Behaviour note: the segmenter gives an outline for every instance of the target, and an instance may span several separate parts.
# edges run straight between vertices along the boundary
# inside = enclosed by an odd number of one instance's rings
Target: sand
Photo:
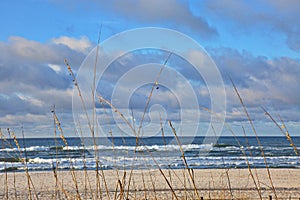
[[[29,172],[30,177],[32,182],[30,187],[32,199],[36,199],[36,195],[41,199],[79,199],[78,196],[82,199],[127,199],[166,199],[197,199],[192,182],[186,170],[167,170],[162,170],[172,188],[175,194],[174,195],[163,175],[159,170],[134,170],[132,176],[131,183],[128,192],[128,184],[130,175],[130,171],[105,170],[99,174],[100,188],[97,195],[97,178],[95,171],[74,171],[75,178],[70,171],[59,171],[57,175],[57,183],[53,172]],[[195,184],[198,189],[198,195],[204,199],[259,199],[258,192],[249,173],[248,169],[199,169],[190,174],[195,178]],[[300,169],[270,169],[273,184],[276,190],[277,197],[287,199],[300,199]],[[30,199],[29,193],[28,180],[25,172],[9,172],[0,174],[0,199]],[[258,173],[261,194],[264,199],[268,199],[270,195],[275,199],[275,195],[271,186],[266,169],[260,169],[256,170],[252,170],[255,177]],[[78,190],[76,188],[75,179],[76,179]],[[104,183],[105,178],[106,184]]]

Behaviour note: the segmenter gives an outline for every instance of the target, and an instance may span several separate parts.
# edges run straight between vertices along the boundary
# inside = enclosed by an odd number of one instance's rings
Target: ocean
[[[156,169],[159,167],[163,169],[180,169],[185,167],[182,157],[183,152],[189,167],[196,169],[225,168],[247,168],[247,158],[251,167],[262,168],[266,166],[262,156],[261,149],[255,137],[238,137],[239,145],[234,137],[219,137],[217,144],[203,144],[204,137],[194,137],[196,138],[183,137],[179,138],[182,145],[178,145],[174,137],[158,137],[140,138],[136,147],[136,138],[132,137],[117,137],[113,138],[98,138],[95,140],[97,148],[94,150],[94,140],[91,138],[66,138],[68,146],[59,138],[32,138],[18,139],[20,148],[17,147],[12,139],[4,140],[0,140],[0,173],[6,171],[24,171],[26,162],[29,171],[50,171],[56,167],[61,170],[67,170],[71,168],[93,170],[96,168],[96,161],[95,156],[97,156],[102,169]],[[293,148],[285,137],[259,137],[269,168],[300,168],[300,159],[295,153]],[[300,137],[294,137],[293,139],[295,146],[300,147]]]

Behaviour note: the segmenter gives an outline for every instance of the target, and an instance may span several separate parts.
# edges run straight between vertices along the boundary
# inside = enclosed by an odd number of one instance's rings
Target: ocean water
[[[61,170],[67,170],[71,168],[92,170],[96,168],[96,158],[97,156],[102,169],[156,169],[159,167],[165,169],[171,168],[176,169],[185,168],[180,147],[182,148],[189,167],[205,169],[210,168],[247,168],[246,158],[252,167],[264,168],[265,164],[262,156],[261,149],[255,137],[237,137],[241,145],[240,147],[234,137],[219,137],[217,144],[203,144],[204,137],[197,137],[193,138],[185,137],[180,137],[180,146],[173,137],[163,137],[140,138],[137,147],[136,142],[136,138],[130,137],[123,138],[118,137],[114,138],[99,138],[95,139],[96,149],[92,138],[67,138],[67,147],[59,137],[56,141],[54,138],[19,139],[20,149],[17,147],[12,139],[5,140],[0,140],[0,173],[6,169],[10,171],[21,171],[25,169],[25,163],[23,158],[27,158],[26,162],[28,169],[32,171],[51,170],[57,166]],[[259,137],[269,167],[274,168],[300,168],[300,158],[297,157],[292,147],[285,137]],[[296,146],[300,147],[300,137],[294,137],[293,139]],[[297,150],[300,154],[300,149]]]

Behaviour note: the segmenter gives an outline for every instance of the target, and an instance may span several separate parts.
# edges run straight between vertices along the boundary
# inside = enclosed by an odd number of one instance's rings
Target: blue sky
[[[5,0],[0,2],[0,22],[1,26],[0,37],[0,128],[10,127],[18,131],[23,122],[28,136],[41,137],[51,136],[52,132],[51,106],[55,104],[66,130],[66,134],[73,132],[72,101],[73,86],[63,61],[65,57],[70,61],[76,73],[83,61],[92,49],[96,46],[100,27],[102,23],[101,41],[121,32],[134,28],[153,27],[169,28],[178,31],[187,35],[202,45],[215,62],[224,80],[227,97],[227,121],[235,127],[237,132],[241,130],[239,125],[245,125],[245,117],[228,78],[231,77],[236,84],[246,104],[262,135],[280,135],[277,129],[264,115],[260,107],[265,107],[276,117],[281,116],[289,125],[291,134],[297,135],[300,129],[300,62],[299,58],[300,46],[300,14],[298,10],[300,3],[296,0],[282,1],[278,0],[252,1],[214,0],[206,1],[155,0],[151,1],[143,0],[83,1],[34,0],[14,1]],[[147,52],[147,58],[140,52],[120,59],[116,65],[121,63],[134,66],[138,63],[155,62],[162,63],[166,56],[157,52]],[[178,59],[174,58],[170,63],[190,81],[194,80],[192,68],[187,66]],[[209,108],[209,95],[200,77],[198,82],[193,85],[195,90],[199,90],[198,98],[203,97],[205,103]],[[113,65],[104,80],[114,87],[109,77],[122,72]],[[175,107],[169,106],[168,117],[172,120],[177,120],[174,116],[177,104],[175,102]],[[134,96],[137,108],[143,95],[137,95],[144,92],[140,89]],[[99,86],[98,90],[105,96],[113,88]],[[159,101],[154,101],[166,106],[170,99],[166,98]]]

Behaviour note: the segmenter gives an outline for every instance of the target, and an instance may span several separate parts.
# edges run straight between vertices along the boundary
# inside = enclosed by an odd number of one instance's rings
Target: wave
[[[34,151],[46,151],[50,150],[50,147],[42,146],[29,146],[31,147],[22,148],[18,149],[20,148],[6,148],[0,149],[0,152],[21,152],[19,151],[24,152],[26,150],[27,152]]]
[[[133,165],[135,169],[150,168],[150,169],[157,168],[157,163],[162,168],[184,168],[184,163],[180,157],[159,157],[155,158],[156,162],[153,162],[153,158],[148,156],[137,157],[115,156],[117,157],[105,156],[99,157],[99,159],[103,169],[112,169],[116,168],[121,169],[121,168],[130,169]],[[224,157],[220,156],[214,157],[198,156],[200,157],[186,157],[187,162],[190,167],[195,168],[244,168],[248,166],[245,161],[247,157],[249,164],[258,167],[265,167],[264,158],[262,157],[254,157],[234,156]],[[95,169],[96,165],[96,162],[94,158],[86,158],[88,159],[80,158],[57,158],[59,159],[37,157],[28,160],[28,168],[31,170],[52,170],[58,162],[58,169],[69,169],[72,167],[75,169]],[[270,167],[276,167],[285,168],[287,167],[300,168],[300,163],[297,156],[281,156],[277,157],[266,157],[268,163]],[[15,170],[24,170],[24,166],[23,163],[19,163],[13,162],[4,164],[0,162],[0,170],[8,169]]]
[[[251,146],[247,147],[241,146],[241,147],[233,145],[223,143],[221,144],[185,144],[180,146],[171,144],[165,145],[156,145],[132,146],[127,146],[123,145],[119,146],[111,146],[99,145],[96,147],[99,152],[111,151],[120,152],[134,152],[132,151],[141,152],[172,152],[176,151],[179,152],[181,147],[183,151],[187,152],[208,151],[217,152],[237,153],[241,153],[242,149],[246,151],[260,151],[260,146]],[[23,152],[26,150],[28,153],[33,152],[40,152],[38,153],[44,152],[46,153],[50,151],[54,152],[55,151],[64,152],[70,151],[79,152],[94,151],[95,147],[93,145],[89,146],[31,146],[26,148],[8,148],[0,149],[0,153],[3,152],[10,153],[14,152],[15,153]],[[293,147],[273,147],[268,146],[262,148],[268,156],[274,156],[278,155],[278,152],[283,153],[281,152],[288,151],[293,152]]]
[[[163,151],[180,150],[180,146],[178,145],[149,145],[131,146],[127,146],[123,145],[119,146],[112,146],[98,145],[96,148],[99,150],[125,150],[134,151],[132,150],[143,151],[151,150],[158,151]],[[19,148],[8,148],[0,149],[0,152],[17,152],[22,151],[23,153],[26,149],[27,152],[41,151],[58,150],[70,151],[89,150],[94,150],[95,146],[49,146],[51,147],[43,146],[31,146],[29,147],[23,148],[17,149]],[[185,145],[180,145],[183,150],[204,149],[208,148],[212,148],[214,146],[211,144],[189,144]]]

